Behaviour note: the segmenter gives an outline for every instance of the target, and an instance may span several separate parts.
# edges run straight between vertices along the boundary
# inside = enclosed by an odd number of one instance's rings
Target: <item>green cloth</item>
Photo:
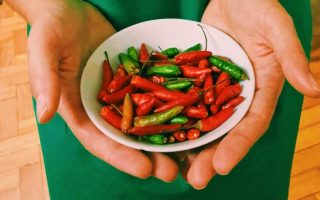
[[[38,124],[50,194],[52,200],[109,199],[113,200],[124,199],[128,200],[133,199],[145,200],[149,199],[158,200],[185,199],[219,199],[232,200],[236,199],[257,200],[282,200],[287,199],[290,171],[298,127],[303,97],[286,83],[279,100],[272,122],[268,131],[251,150],[242,162],[227,176],[216,176],[203,191],[196,191],[184,181],[180,175],[172,184],[165,183],[152,177],[146,180],[141,180],[121,172],[96,158],[86,151],[73,135],[61,117],[57,114],[50,123],[42,125]],[[178,0],[174,1],[162,0],[145,1],[141,0],[115,0],[93,0],[92,3],[99,8],[118,30],[139,22],[152,19],[167,18],[181,18],[199,21],[207,3],[206,1],[192,0]],[[308,56],[310,52],[311,30],[311,18],[309,1],[287,0],[282,3],[294,20],[299,37]]]

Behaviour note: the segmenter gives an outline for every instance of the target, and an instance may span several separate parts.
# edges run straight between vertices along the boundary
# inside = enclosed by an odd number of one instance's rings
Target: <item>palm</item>
[[[308,74],[304,72],[302,78],[296,78],[297,71],[307,69],[307,62],[300,44],[295,33],[294,27],[289,17],[277,1],[255,1],[245,2],[234,0],[210,1],[202,19],[202,22],[213,26],[225,32],[235,39],[244,49],[252,62],[254,69],[256,81],[256,86],[255,95],[251,106],[244,119],[242,119],[238,125],[232,129],[228,135],[219,142],[214,143],[207,146],[198,154],[190,152],[186,160],[185,178],[196,188],[202,188],[206,186],[210,180],[216,173],[223,174],[227,174],[244,157],[251,147],[263,134],[267,129],[271,120],[279,95],[283,86],[285,74],[288,81],[299,90],[310,96],[319,96],[319,92],[317,92],[312,88]],[[298,66],[297,69],[289,69],[293,64]],[[294,62],[287,59],[291,56],[294,58]]]
[[[31,85],[33,94],[37,99],[37,104],[45,97],[46,112],[42,113],[43,108],[39,105],[37,105],[38,115],[40,122],[45,122],[49,120],[57,110],[69,126],[75,135],[88,151],[117,168],[125,172],[138,177],[143,178],[153,175],[165,181],[171,181],[176,177],[178,166],[168,157],[159,153],[155,153],[148,156],[141,152],[124,146],[103,135],[90,121],[83,108],[80,96],[80,79],[83,67],[93,50],[105,39],[115,32],[111,24],[95,9],[90,5],[81,1],[70,5],[62,0],[56,7],[50,8],[50,14],[41,18],[33,24],[29,39],[29,58]],[[61,7],[65,9],[61,11]]]

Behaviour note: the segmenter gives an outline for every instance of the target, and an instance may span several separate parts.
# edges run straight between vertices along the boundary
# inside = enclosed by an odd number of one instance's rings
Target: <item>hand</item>
[[[249,56],[254,68],[256,79],[256,88],[254,98],[251,106],[248,112],[238,125],[231,130],[219,143],[214,143],[207,146],[198,154],[190,153],[187,157],[187,163],[184,170],[184,175],[192,186],[198,189],[204,188],[216,173],[223,175],[228,174],[243,158],[254,144],[267,130],[273,115],[285,78],[300,92],[311,97],[320,97],[320,91],[319,86],[308,69],[308,63],[296,33],[292,20],[286,12],[277,1],[267,0],[246,0],[246,2],[235,0],[216,0],[209,3],[202,18],[202,22],[215,27],[225,32],[239,42]]]
[[[48,3],[40,9],[42,13],[37,13],[35,17],[31,17],[32,28],[28,41],[28,53],[31,88],[33,96],[37,99],[37,114],[39,122],[44,123],[49,121],[57,110],[64,119],[78,139],[89,152],[122,171],[140,178],[146,178],[151,175],[168,182],[174,180],[178,171],[178,166],[168,156],[158,153],[151,153],[148,156],[142,152],[122,145],[110,139],[100,132],[92,123],[88,117],[83,107],[80,97],[80,79],[83,67],[86,61],[95,48],[104,40],[115,32],[111,24],[93,7],[89,4],[83,1],[68,1],[63,0]]]

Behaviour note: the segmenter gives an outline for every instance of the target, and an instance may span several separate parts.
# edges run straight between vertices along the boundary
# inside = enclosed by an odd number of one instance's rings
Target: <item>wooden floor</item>
[[[5,4],[0,7],[0,116],[0,200],[36,200],[49,199],[48,192],[36,125],[31,102],[31,95],[29,89],[26,55],[26,22]],[[305,98],[300,126],[300,130],[295,153],[290,186],[289,199],[294,200],[300,199],[307,200],[320,200],[320,99],[315,100],[313,99]],[[313,58],[314,62],[311,63],[311,69],[316,75],[320,82],[320,49],[313,52]]]

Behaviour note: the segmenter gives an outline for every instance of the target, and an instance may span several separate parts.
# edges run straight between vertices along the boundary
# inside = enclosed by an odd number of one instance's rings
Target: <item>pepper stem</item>
[[[107,61],[108,60],[109,60],[107,51],[104,51],[104,53]]]

